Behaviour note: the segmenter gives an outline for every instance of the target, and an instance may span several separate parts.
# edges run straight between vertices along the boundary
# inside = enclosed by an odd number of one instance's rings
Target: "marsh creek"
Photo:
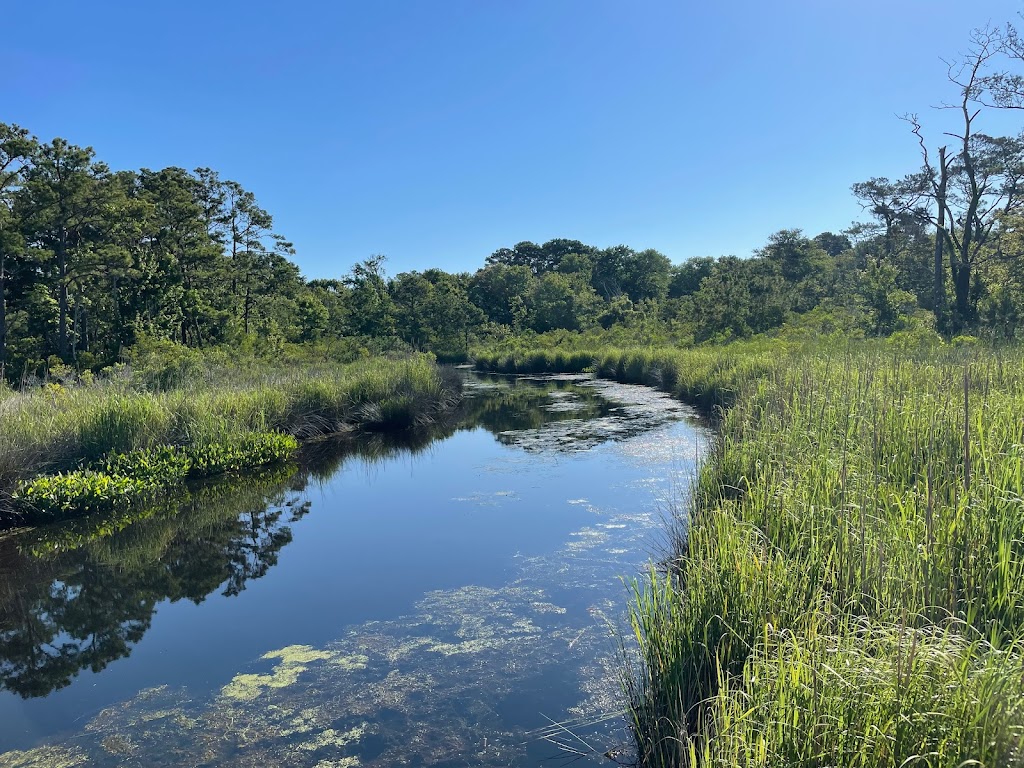
[[[0,766],[245,766],[530,765],[592,751],[591,761],[627,742],[614,627],[623,628],[628,580],[640,574],[662,543],[664,512],[685,489],[707,436],[687,408],[654,390],[579,377],[489,377],[466,373],[466,401],[450,423],[427,434],[363,437],[308,446],[295,466],[189,488],[171,502],[128,521],[114,516],[0,538]]]

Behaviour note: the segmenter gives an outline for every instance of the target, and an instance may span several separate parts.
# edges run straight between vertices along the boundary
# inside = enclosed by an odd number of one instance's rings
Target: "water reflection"
[[[112,661],[128,656],[149,628],[157,604],[185,600],[200,603],[212,594],[239,595],[251,580],[262,578],[277,562],[279,553],[292,539],[292,528],[310,509],[302,494],[309,482],[325,480],[336,474],[347,460],[382,461],[403,453],[414,454],[460,429],[482,426],[509,444],[516,444],[519,433],[531,435],[548,425],[606,418],[617,406],[601,396],[598,389],[579,386],[580,376],[563,379],[480,378],[471,379],[465,403],[441,425],[396,435],[370,434],[353,441],[324,441],[307,445],[300,456],[301,465],[185,488],[177,498],[139,511],[113,513],[46,527],[0,541],[0,686],[25,698],[39,697],[66,686],[85,668],[98,673]],[[537,439],[520,441],[525,448],[533,448]],[[568,444],[560,433],[554,433],[557,444]],[[622,436],[608,430],[604,440]]]
[[[97,673],[114,660],[125,657],[149,629],[156,606],[163,601],[189,600],[199,604],[213,592],[237,596],[250,580],[264,576],[276,563],[279,551],[292,540],[291,526],[309,509],[290,486],[294,470],[246,478],[245,482],[223,482],[189,491],[175,504],[147,510],[131,522],[111,517],[35,531],[20,538],[0,542],[3,592],[0,596],[0,684],[25,698],[41,696],[68,685],[83,668]]]
[[[429,763],[471,747],[473,725],[505,721],[539,676],[564,691],[580,691],[579,666],[594,661],[605,639],[593,630],[593,614],[571,610],[551,585],[592,596],[619,586],[616,575],[628,571],[653,521],[621,515],[575,530],[554,555],[521,561],[515,582],[494,588],[470,587],[427,593],[409,616],[356,626],[343,638],[321,647],[289,646],[266,656],[256,670],[234,676],[209,709],[193,711],[194,689],[153,690],[106,710],[85,729],[102,740],[87,748],[91,765],[101,753],[114,765],[141,747],[154,763],[227,761],[232,748],[268,758],[301,742],[321,756],[383,765],[400,758],[406,748],[383,735],[397,733],[418,741],[417,753]],[[626,438],[680,418],[682,409],[664,397],[636,387],[608,386],[574,377],[533,380],[473,376],[462,407],[434,429],[307,444],[294,467],[184,489],[176,500],[125,516],[94,517],[0,540],[0,687],[27,700],[70,686],[85,669],[96,673],[131,654],[150,628],[159,605],[178,602],[199,604],[218,594],[218,610],[271,573],[303,524],[320,485],[336,479],[348,461],[371,464],[420,453],[454,432],[482,427],[504,444],[531,453],[548,450],[566,454]],[[507,730],[488,741],[480,763],[505,764],[519,737]],[[467,707],[444,715],[449,729],[436,723],[435,698],[442,689]],[[45,764],[60,763],[54,746],[31,752]],[[261,724],[262,734],[233,731],[238,718]],[[17,753],[1,754],[9,746],[0,738],[0,765],[20,765]],[[503,487],[490,493],[502,499],[516,498]],[[564,668],[567,649],[575,655],[575,666]],[[501,473],[510,467],[501,462],[492,469]]]

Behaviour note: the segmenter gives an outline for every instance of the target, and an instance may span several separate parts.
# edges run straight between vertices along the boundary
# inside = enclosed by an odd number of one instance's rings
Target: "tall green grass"
[[[195,375],[171,389],[151,389],[147,374],[114,376],[102,383],[68,387],[52,384],[24,392],[0,391],[0,518],[17,482],[39,473],[82,468],[109,455],[167,446],[195,447],[239,444],[254,433],[282,432],[303,439],[358,429],[397,429],[429,423],[460,400],[459,380],[436,366],[431,357],[422,355],[398,359],[377,358],[344,365],[325,362],[298,367],[214,368]]]
[[[883,343],[816,350],[771,341],[716,349],[594,350],[594,370],[601,376],[656,386],[721,413],[717,442],[691,493],[686,531],[666,570],[637,585],[631,613],[639,660],[627,684],[638,758],[643,765],[844,766],[891,765],[1011,765],[1024,761],[1024,357],[1020,350],[987,351],[949,346],[918,352]]]

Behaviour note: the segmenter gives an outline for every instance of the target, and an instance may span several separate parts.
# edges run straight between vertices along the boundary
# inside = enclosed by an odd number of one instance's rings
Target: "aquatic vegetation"
[[[621,381],[649,384],[704,407],[719,420],[720,437],[689,498],[689,512],[670,533],[676,543],[666,569],[637,584],[631,613],[639,663],[627,677],[637,755],[644,765],[902,765],[919,758],[931,765],[1002,765],[1019,763],[1024,720],[1024,544],[1024,451],[1024,359],[1018,349],[988,350],[976,344],[907,348],[898,341],[805,347],[773,340],[715,348],[594,350],[597,375]]]
[[[82,518],[57,525],[43,526],[0,540],[0,563],[11,568],[0,581],[0,684],[8,692],[32,699],[69,685],[83,668],[98,672],[114,661],[129,655],[147,631],[159,602],[185,599],[199,604],[211,594],[235,595],[243,591],[249,583],[265,575],[292,538],[291,525],[302,517],[305,507],[301,492],[290,490],[289,481],[296,471],[277,468],[232,481],[227,478],[184,490],[179,498],[120,512]]]
[[[88,757],[77,750],[58,747],[45,746],[26,751],[17,751],[0,754],[0,768],[73,768],[90,763]]]
[[[307,645],[294,645],[264,654],[261,658],[265,660],[280,659],[270,674],[240,674],[235,676],[230,683],[221,690],[221,696],[240,701],[252,701],[268,689],[281,688],[294,685],[301,674],[307,670],[309,664],[316,661],[329,661],[333,666],[349,671],[364,669],[369,658],[363,654],[341,655],[331,651],[316,650]]]
[[[78,471],[34,478],[18,487],[12,497],[17,510],[22,510],[22,519],[29,520],[48,519],[58,519],[72,515],[104,510],[139,498],[159,487],[152,481],[91,471]]]
[[[202,477],[264,466],[285,460],[298,449],[298,443],[292,435],[271,432],[244,434],[230,443],[216,443],[181,447],[163,446],[113,455],[98,464],[98,468],[35,477],[20,484],[11,496],[15,512],[23,521],[34,522],[56,520],[86,513],[121,508],[152,496],[157,491],[187,478]]]
[[[603,735],[622,728],[620,689],[614,673],[615,651],[605,622],[621,600],[622,585],[612,575],[632,568],[631,560],[609,554],[611,548],[643,550],[639,545],[658,524],[653,509],[643,519],[595,507],[586,509],[610,536],[583,560],[567,546],[578,537],[569,534],[555,552],[520,560],[506,585],[473,585],[425,593],[406,616],[350,626],[340,638],[323,646],[291,645],[265,652],[207,697],[192,690],[169,687],[152,689],[100,713],[72,742],[97,766],[112,766],[127,758],[126,748],[155,766],[204,763],[231,766],[262,764],[387,766],[415,762],[430,764],[456,759],[482,766],[521,764],[529,747],[523,740],[541,737],[503,723],[501,710],[516,707],[521,692],[565,678],[565,702],[537,704],[545,714],[568,713],[579,728],[600,728]],[[542,587],[553,582],[570,591],[556,598]],[[585,661],[578,694],[573,665]],[[525,712],[541,727],[547,722],[532,708]],[[621,738],[602,735],[600,744]],[[544,746],[540,754],[550,755],[554,747]],[[572,659],[567,676],[566,657]]]
[[[115,378],[93,386],[64,387],[59,398],[42,390],[7,394],[0,402],[0,523],[21,521],[13,512],[9,496],[17,483],[45,472],[73,473],[76,479],[60,481],[63,486],[82,481],[76,472],[98,470],[106,461],[114,461],[116,473],[131,474],[134,469],[149,478],[182,474],[184,458],[168,453],[177,449],[191,450],[187,474],[210,474],[266,464],[266,451],[276,451],[261,435],[281,433],[301,440],[358,429],[398,429],[430,424],[460,401],[459,379],[437,367],[431,356],[421,355],[400,359],[375,359],[344,365],[325,363],[296,368],[270,367],[225,376],[197,377],[169,390],[140,390],[141,382]],[[71,493],[65,491],[50,507],[68,514],[73,503]]]

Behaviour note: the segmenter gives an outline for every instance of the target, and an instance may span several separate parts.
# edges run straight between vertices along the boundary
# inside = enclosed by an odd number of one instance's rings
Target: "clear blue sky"
[[[58,135],[88,146],[115,168],[211,166],[254,192],[280,232],[296,243],[298,262],[308,277],[338,276],[370,254],[387,254],[389,273],[438,266],[452,271],[476,269],[496,247],[565,236],[594,244],[657,248],[676,261],[699,255],[748,254],[778,228],[801,227],[809,234],[845,228],[860,213],[848,187],[873,175],[899,176],[917,166],[916,145],[896,114],[917,110],[938,134],[941,115],[928,108],[951,96],[941,60],[965,48],[972,27],[1017,19],[1020,0],[735,0],[729,3],[652,0],[366,0],[262,2],[227,0],[160,2],[41,0],[6,3],[0,24],[0,121],[20,123],[45,140]]]

